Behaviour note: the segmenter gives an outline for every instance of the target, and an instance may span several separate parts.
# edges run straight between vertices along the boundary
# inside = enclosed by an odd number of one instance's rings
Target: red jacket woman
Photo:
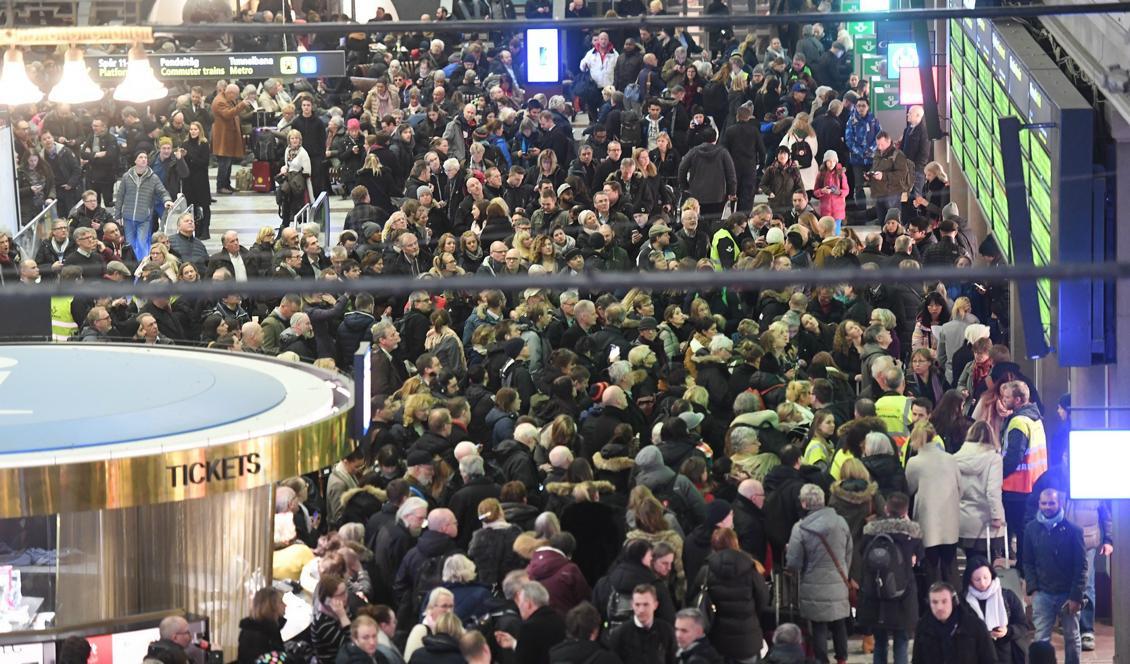
[[[824,160],[815,184],[814,194],[820,201],[820,215],[832,217],[838,221],[843,221],[846,214],[846,199],[850,191],[847,179],[843,167],[839,164],[836,152],[829,150],[824,155]]]

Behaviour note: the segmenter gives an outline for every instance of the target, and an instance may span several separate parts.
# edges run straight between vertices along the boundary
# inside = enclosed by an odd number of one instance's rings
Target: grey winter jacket
[[[163,204],[171,199],[166,189],[152,169],[147,169],[143,174],[138,175],[135,168],[130,168],[123,175],[118,184],[116,196],[118,218],[136,221],[149,221],[157,203]]]
[[[840,569],[846,575],[851,565],[853,544],[847,522],[830,507],[824,507],[810,514],[794,525],[787,545],[785,562],[788,569],[800,575],[799,594],[800,614],[806,619],[817,622],[828,622],[849,617],[851,610],[847,583],[821,541],[820,535],[826,540],[833,553]]]
[[[674,478],[673,491],[681,496],[693,512],[697,523],[703,523],[706,518],[706,503],[698,490],[687,477],[677,473],[664,464],[661,452],[654,446],[648,446],[639,452],[635,459],[636,469],[635,484],[646,486],[654,491],[659,487],[665,486]]]
[[[688,195],[697,198],[701,203],[714,204],[725,201],[728,196],[736,193],[736,174],[734,164],[729,152],[719,145],[711,143],[703,143],[693,148],[684,156],[679,165],[678,178],[679,185]]]

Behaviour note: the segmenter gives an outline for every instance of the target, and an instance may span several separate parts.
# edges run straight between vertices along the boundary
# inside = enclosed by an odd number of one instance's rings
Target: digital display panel
[[[1125,444],[1130,431],[1120,430],[1104,430],[1100,431],[1070,431],[1069,436],[1069,491],[1072,498],[1077,500],[1090,499],[1130,499],[1130,482],[1126,481],[1125,473],[1119,471],[1125,467],[1121,462],[1130,457],[1130,447]]]
[[[527,79],[532,83],[555,83],[559,81],[560,73],[559,30],[551,28],[547,29],[526,29]]]
[[[988,223],[1008,261],[1014,257],[1007,212],[1008,208],[1001,156],[998,118],[1013,116],[1032,122],[1051,122],[1051,106],[990,22],[979,19],[951,21],[949,42],[951,143],[962,143],[952,151],[966,176]],[[1021,132],[1030,213],[1032,220],[1032,251],[1035,265],[1047,265],[1052,257],[1052,186],[1055,181],[1046,130],[1032,129]],[[1051,284],[1045,280],[1037,283],[1042,327],[1050,339],[1051,304]]]

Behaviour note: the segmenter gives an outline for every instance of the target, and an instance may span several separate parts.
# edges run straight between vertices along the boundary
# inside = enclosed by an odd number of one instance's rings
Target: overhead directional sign
[[[309,52],[209,53],[152,54],[148,56],[155,76],[160,79],[215,79],[219,78],[258,79],[273,77],[291,78],[298,77],[340,77],[346,74],[344,51],[310,51]],[[112,56],[87,56],[86,61],[92,76],[105,81],[125,78],[129,58],[125,54]]]

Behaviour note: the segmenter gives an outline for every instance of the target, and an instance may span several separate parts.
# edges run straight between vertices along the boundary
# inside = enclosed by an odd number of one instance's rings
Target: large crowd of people
[[[992,264],[1002,259],[993,242],[978,243],[949,192],[917,106],[893,132],[880,127],[865,81],[854,72],[852,38],[836,24],[784,26],[774,38],[712,30],[703,44],[687,30],[620,30],[614,17],[665,11],[662,3],[620,0],[605,31],[567,33],[562,94],[527,94],[521,34],[462,35],[436,11],[436,33],[376,35],[374,41],[302,37],[310,48],[345,48],[353,79],[218,81],[179,90],[166,103],[74,109],[59,103],[12,111],[23,218],[56,198],[60,214],[32,256],[0,232],[0,285],[105,280],[138,284],[138,298],[52,298],[52,332],[57,340],[202,345],[347,369],[362,341],[372,343],[370,436],[329,472],[285,481],[276,490],[274,579],[292,581],[313,599],[313,621],[299,637],[283,643],[281,591],[263,588],[241,626],[239,660],[345,662],[771,662],[846,661],[849,632],[860,632],[876,663],[1026,662],[1042,662],[1057,618],[1062,625],[1067,663],[1094,646],[1094,559],[1113,550],[1109,506],[1070,498],[1063,454],[1070,400],[1047,405],[1009,352],[1008,285],[962,279],[923,284],[919,267]],[[219,252],[209,253],[210,204],[262,167],[281,213],[252,238],[224,231]],[[653,271],[797,271],[793,288],[723,287],[697,291],[649,289],[644,274]],[[144,297],[147,282],[278,280],[279,297]],[[323,192],[353,200],[343,228],[328,247],[317,224],[291,224],[297,209]],[[902,280],[806,288],[805,269],[898,267]],[[568,277],[594,271],[640,272],[639,286],[621,293],[571,289]],[[467,291],[458,281],[462,275],[547,275],[545,289]],[[418,276],[422,288],[404,298],[380,290],[378,275]],[[153,225],[181,194],[192,205],[170,236]],[[457,17],[488,16],[507,9],[468,1],[455,3]],[[322,280],[335,295],[285,293],[296,280]],[[1034,626],[1019,597],[1000,580],[1022,576]],[[49,60],[30,74],[46,86],[57,72]],[[548,14],[549,2],[529,0],[526,16]],[[568,16],[591,16],[584,0],[572,0]],[[1049,409],[1060,414],[1053,436],[1044,431]],[[248,21],[275,21],[262,6]],[[729,12],[724,0],[714,0],[707,13]]]

